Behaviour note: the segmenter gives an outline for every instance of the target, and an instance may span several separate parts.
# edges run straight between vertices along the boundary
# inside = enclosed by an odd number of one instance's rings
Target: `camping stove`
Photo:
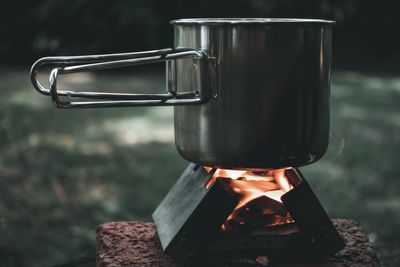
[[[186,264],[198,263],[207,258],[218,260],[228,255],[249,256],[266,255],[271,258],[302,257],[312,254],[314,258],[330,255],[343,247],[343,242],[307,182],[296,167],[313,163],[322,157],[327,149],[329,136],[331,43],[333,21],[309,19],[255,18],[202,18],[171,21],[174,27],[174,44],[172,48],[139,52],[99,55],[59,57],[48,57],[40,59],[31,67],[31,80],[34,88],[40,93],[50,97],[56,106],[62,108],[94,108],[150,106],[174,106],[175,143],[180,155],[192,163],[187,168],[153,214],[160,240],[164,251],[180,262]],[[160,94],[67,90],[59,87],[58,77],[73,73],[134,66],[161,62],[166,62],[166,93]],[[48,88],[37,79],[38,72],[45,65],[52,66]]]
[[[154,212],[153,217],[163,250],[174,259],[184,264],[192,265],[206,259],[220,260],[237,258],[256,259],[262,255],[274,260],[301,259],[311,256],[315,259],[330,256],[344,247],[344,243],[309,185],[297,168],[284,168],[272,170],[230,170],[205,167],[194,164],[190,164]]]

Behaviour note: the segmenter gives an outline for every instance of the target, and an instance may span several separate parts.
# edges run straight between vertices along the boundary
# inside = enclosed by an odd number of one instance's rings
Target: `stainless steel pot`
[[[155,106],[174,105],[176,148],[185,159],[202,165],[229,168],[273,168],[287,166],[299,166],[311,163],[322,157],[328,147],[329,127],[330,73],[331,59],[331,36],[333,21],[306,19],[255,19],[184,19],[173,21],[175,36],[174,48],[134,53],[68,57],[52,57],[39,59],[32,67],[31,79],[34,86],[40,93],[51,96],[55,105],[62,108],[114,107],[127,106]],[[57,77],[61,74],[158,62],[167,61],[167,94],[129,94],[65,91],[57,88]],[[47,64],[55,66],[50,75],[50,88],[45,88],[37,81],[36,76],[39,67]],[[64,101],[65,96],[79,100]]]

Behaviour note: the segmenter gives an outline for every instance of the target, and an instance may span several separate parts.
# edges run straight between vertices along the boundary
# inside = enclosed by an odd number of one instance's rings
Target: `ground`
[[[0,206],[0,255],[2,266],[52,266],[80,257],[95,254],[95,229],[97,225],[108,221],[125,220],[149,220],[152,212],[187,164],[177,153],[174,144],[172,108],[139,108],[72,110],[60,110],[53,107],[50,100],[34,91],[29,82],[28,69],[11,69],[0,67]],[[384,266],[398,266],[400,262],[400,166],[400,77],[385,77],[353,72],[333,72],[330,148],[324,158],[310,166],[301,169],[331,217],[351,218],[359,221],[378,250]],[[145,90],[164,87],[164,78],[161,73],[150,70],[137,74],[115,74],[66,76],[62,84],[67,87],[85,86],[85,88],[122,89],[137,88]]]

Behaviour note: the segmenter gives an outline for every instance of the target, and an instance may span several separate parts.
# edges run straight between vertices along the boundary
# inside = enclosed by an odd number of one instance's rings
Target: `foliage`
[[[231,1],[227,0],[215,1],[208,0],[200,1],[191,1],[175,0],[171,1],[143,0],[122,0],[118,1],[98,0],[55,1],[49,0],[25,1],[22,5],[19,1],[2,0],[0,4],[0,59],[4,62],[30,62],[39,56],[54,54],[77,54],[118,52],[168,47],[172,45],[172,29],[168,22],[172,19],[188,17],[300,17],[334,19],[338,22],[335,28],[335,58],[340,66],[372,68],[370,61],[382,63],[379,67],[398,67],[400,56],[398,48],[400,43],[400,35],[393,33],[393,26],[397,24],[397,0],[387,0],[379,4],[370,0],[300,0],[259,0],[249,1],[243,0]]]

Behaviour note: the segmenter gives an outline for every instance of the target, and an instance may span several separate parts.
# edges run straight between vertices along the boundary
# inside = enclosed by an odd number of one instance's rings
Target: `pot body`
[[[178,49],[185,48],[202,50],[210,57],[215,58],[216,66],[215,87],[211,98],[206,104],[174,107],[175,140],[178,151],[185,159],[201,165],[235,169],[254,169],[304,165],[314,162],[323,156],[328,146],[330,114],[330,79],[332,22],[313,20],[273,20],[251,19],[245,20],[211,19],[173,21],[175,36],[174,48]],[[176,64],[176,76],[178,87],[191,88],[193,83],[192,78],[188,75],[190,67],[187,62],[179,61]]]

